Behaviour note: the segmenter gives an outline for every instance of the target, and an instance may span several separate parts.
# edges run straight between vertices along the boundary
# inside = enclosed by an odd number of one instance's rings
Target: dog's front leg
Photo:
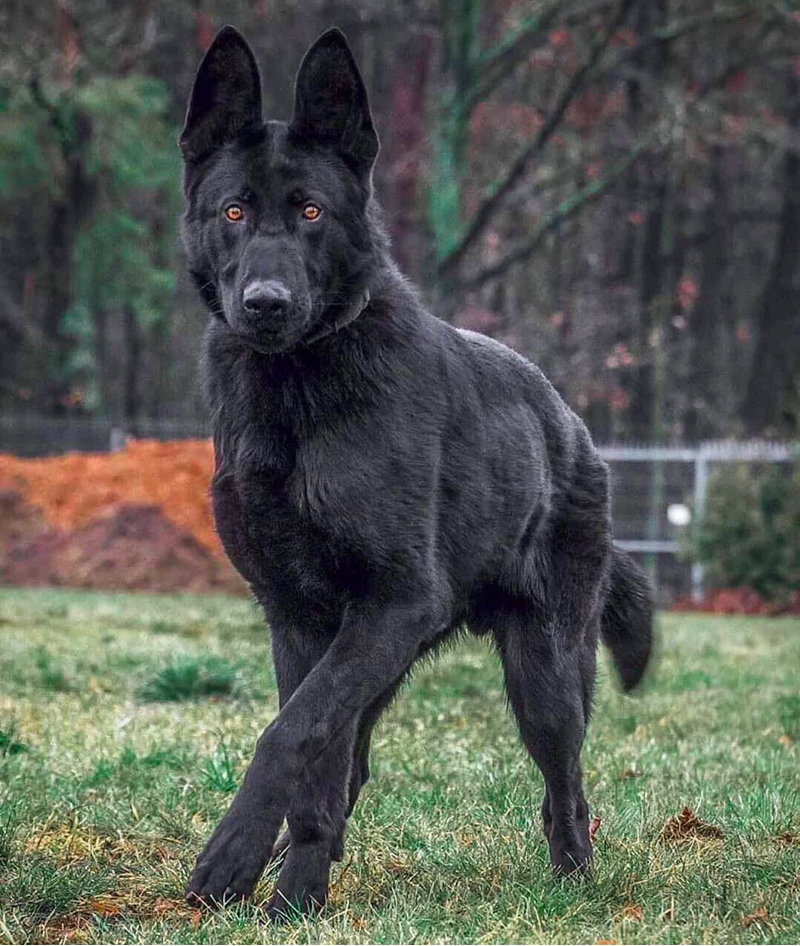
[[[353,730],[362,712],[409,668],[417,656],[423,643],[441,630],[443,622],[428,604],[415,606],[350,608],[334,641],[258,741],[256,753],[233,803],[200,855],[188,886],[187,897],[206,903],[217,903],[250,895],[261,873],[285,815],[315,762],[333,741],[346,736],[347,729]],[[330,860],[321,859],[311,872],[297,869],[297,855],[293,858],[292,881],[279,888],[280,903],[273,902],[272,908],[309,907],[308,894],[316,901],[324,897]]]

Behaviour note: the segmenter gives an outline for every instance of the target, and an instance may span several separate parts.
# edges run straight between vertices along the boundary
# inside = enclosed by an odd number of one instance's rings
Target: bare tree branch
[[[648,138],[640,142],[603,178],[581,189],[561,203],[537,228],[529,240],[497,262],[479,271],[461,284],[465,290],[473,290],[502,275],[515,264],[529,258],[535,253],[546,236],[564,221],[574,216],[600,197],[650,146],[657,136],[658,128]],[[749,46],[749,53],[740,59],[733,60],[704,84],[691,104],[692,109],[701,108],[705,96],[725,83],[729,76],[740,70],[743,66],[759,59]],[[767,21],[757,37],[753,48],[758,49],[758,43],[766,37],[775,25],[775,21]]]
[[[4,289],[0,294],[0,324],[5,325],[8,330],[15,334],[22,343],[41,349],[50,347],[50,341],[40,328],[29,321],[21,308],[13,302],[10,292]]]
[[[563,5],[555,2],[551,7],[539,16],[526,19],[521,27],[497,47],[484,54],[478,64],[481,71],[478,79],[468,94],[464,108],[469,112],[481,101],[485,100],[494,90],[531,51],[549,42],[546,31],[555,19]]]
[[[639,38],[636,44],[618,55],[604,66],[603,74],[614,73],[623,65],[651,46],[676,40],[705,26],[732,23],[745,19],[753,14],[751,10],[731,10],[727,11],[719,11],[687,18],[671,25],[663,27],[644,37]]]
[[[617,12],[600,38],[596,40],[586,61],[575,73],[561,95],[555,107],[544,122],[535,138],[525,147],[512,164],[504,179],[495,188],[481,205],[458,244],[439,263],[439,273],[445,275],[455,269],[485,229],[499,206],[525,174],[531,161],[540,153],[556,129],[570,104],[583,87],[587,78],[606,49],[612,37],[617,31],[631,9],[640,0],[621,0]]]
[[[529,240],[499,261],[481,270],[476,274],[464,281],[463,288],[473,290],[505,273],[509,268],[533,255],[547,235],[564,222],[577,214],[607,191],[649,147],[651,142],[649,138],[635,145],[624,159],[614,166],[606,176],[580,189],[565,200],[538,226]]]

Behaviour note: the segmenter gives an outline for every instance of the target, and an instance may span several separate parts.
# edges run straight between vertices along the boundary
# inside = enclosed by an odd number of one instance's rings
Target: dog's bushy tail
[[[601,635],[603,641],[610,651],[624,690],[628,692],[640,682],[645,672],[653,645],[653,594],[648,579],[628,555],[614,548],[608,593],[601,619]]]

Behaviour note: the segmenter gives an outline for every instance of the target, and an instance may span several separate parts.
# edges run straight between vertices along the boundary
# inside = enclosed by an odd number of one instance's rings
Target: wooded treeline
[[[176,142],[194,69],[218,27],[231,21],[243,31],[260,56],[267,116],[289,117],[294,71],[307,44],[334,23],[347,33],[367,80],[383,148],[375,176],[396,256],[439,316],[504,340],[539,363],[601,441],[628,438],[669,442],[734,435],[796,436],[800,418],[800,3],[781,0],[330,0],[171,1],[5,0],[0,15],[0,410],[91,414],[131,423],[142,417],[202,416],[194,366],[205,317],[184,275],[175,229],[180,211],[180,163]]]

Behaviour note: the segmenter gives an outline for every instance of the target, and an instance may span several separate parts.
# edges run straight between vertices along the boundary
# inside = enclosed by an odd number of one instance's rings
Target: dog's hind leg
[[[504,668],[507,694],[516,718],[523,743],[543,774],[546,789],[542,812],[544,830],[549,844],[551,861],[556,874],[568,874],[585,867],[591,858],[588,807],[583,794],[580,752],[590,711],[595,668],[596,636],[591,629],[582,642],[567,650],[555,646],[552,637],[534,623],[532,616],[519,602],[513,602],[498,617],[494,633]]]

